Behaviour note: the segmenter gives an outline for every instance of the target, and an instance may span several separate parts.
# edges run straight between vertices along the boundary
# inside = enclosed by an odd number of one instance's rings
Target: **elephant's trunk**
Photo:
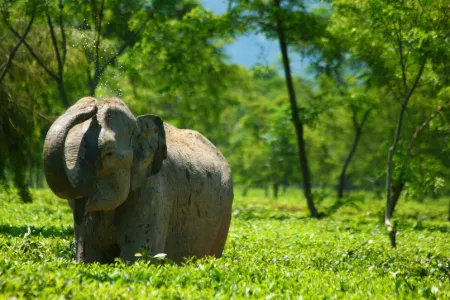
[[[58,197],[66,199],[74,199],[78,197],[83,196],[80,192],[80,188],[72,184],[69,180],[66,171],[64,152],[65,141],[69,132],[72,127],[89,119],[97,114],[97,107],[94,102],[93,104],[82,108],[71,111],[70,110],[56,120],[52,125],[47,134],[45,141],[43,154],[44,158],[44,170],[47,182],[49,186]]]

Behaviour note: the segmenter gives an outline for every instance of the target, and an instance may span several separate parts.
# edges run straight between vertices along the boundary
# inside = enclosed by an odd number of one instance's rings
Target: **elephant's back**
[[[178,129],[165,123],[168,156],[163,165],[162,171],[170,186],[169,193],[172,205],[166,248],[171,257],[175,259],[192,255],[201,256],[214,254],[218,239],[226,238],[231,212],[233,197],[233,190],[231,172],[227,161],[216,147],[198,132],[191,130]],[[228,223],[225,229],[224,233],[220,233],[224,223]]]
[[[231,171],[226,160],[220,151],[207,139],[203,135],[196,131],[187,129],[179,129],[169,124],[165,123],[164,125],[166,133],[167,146],[168,150],[168,159],[179,168],[186,168],[188,172],[199,173],[198,175],[203,176],[210,177],[214,175],[220,175],[221,179],[221,184],[226,184],[231,181]]]

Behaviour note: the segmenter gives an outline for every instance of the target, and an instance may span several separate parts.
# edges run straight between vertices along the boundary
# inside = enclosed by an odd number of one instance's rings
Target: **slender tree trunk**
[[[278,199],[279,191],[279,183],[274,183],[273,186],[273,194],[275,199]]]
[[[288,46],[286,40],[282,19],[277,10],[276,15],[276,27],[280,48],[282,55],[286,85],[288,90],[292,116],[292,120],[295,128],[299,153],[299,158],[304,187],[304,193],[311,216],[317,218],[321,216],[315,207],[311,190],[311,182],[305,146],[303,125],[299,117],[299,113],[297,105],[296,95],[293,84],[288,53]],[[280,0],[274,0],[274,3],[277,9],[280,10]]]
[[[387,229],[390,239],[392,247],[396,247],[396,226],[391,221],[394,210],[396,204],[392,196],[392,181],[393,161],[393,157],[397,147],[400,138],[403,120],[406,109],[409,101],[420,79],[426,63],[425,59],[420,66],[420,67],[413,84],[409,90],[407,88],[406,81],[406,77],[404,74],[405,90],[405,94],[402,105],[400,110],[395,132],[392,146],[388,150],[386,185],[386,194],[385,225]],[[402,67],[404,62],[401,59]],[[400,192],[398,196],[399,198]]]
[[[288,187],[289,184],[287,180],[285,180],[287,179],[283,180],[283,193],[284,195],[287,191]]]
[[[90,85],[89,96],[95,97],[95,94],[96,88],[99,82],[97,78],[96,80],[95,78],[89,83]]]
[[[70,104],[69,104],[66,92],[64,85],[63,78],[64,77],[60,76],[57,81],[58,90],[63,103],[65,108],[69,108]]]
[[[41,189],[43,188],[42,175],[42,171],[40,167],[38,166],[36,166],[35,171],[35,176],[36,188]]]
[[[6,160],[3,154],[2,156],[1,154],[0,159],[0,189],[3,185],[7,184],[6,176],[5,172],[6,166]],[[0,95],[0,99],[1,101],[1,97]]]
[[[400,136],[404,114],[406,110],[407,104],[409,99],[405,99],[400,111],[393,142],[392,146],[389,148],[388,153],[387,174],[386,179],[386,192],[387,196],[386,200],[385,219],[385,225],[387,229],[391,244],[394,249],[396,246],[396,228],[395,223],[391,222],[392,215],[394,211],[394,206],[392,194],[392,180],[393,160],[393,156],[396,150]]]
[[[245,185],[242,192],[242,196],[245,197],[247,196],[248,192],[248,187],[249,186]]]
[[[15,187],[17,188],[20,199],[25,203],[30,203],[32,202],[32,198],[27,183],[26,176],[25,171],[26,173],[26,169],[19,165],[23,162],[19,158],[15,157],[14,159],[13,157],[13,164],[12,168],[13,172],[13,182]]]
[[[358,125],[356,113],[357,112],[353,111],[353,116],[352,116],[355,133],[354,139],[350,150],[344,162],[339,178],[338,192],[337,193],[338,199],[342,199],[344,194],[346,174],[347,169],[356,151],[362,133],[362,129],[370,113],[371,109],[368,109],[364,114],[362,121]]]
[[[64,69],[66,58],[67,49],[66,46],[66,38],[63,20],[63,7],[62,0],[59,0],[59,13],[60,11],[59,21],[61,41],[62,42],[58,43],[54,25],[50,16],[47,11],[47,22],[51,35],[53,46],[57,60],[58,64],[58,72],[55,77],[57,84],[58,90],[62,101],[65,108],[69,108],[69,103],[67,97],[66,91],[64,85]]]
[[[356,129],[355,136],[350,150],[345,160],[339,177],[338,194],[338,199],[342,199],[344,194],[346,174],[347,169],[356,151],[357,146],[359,142],[362,131],[360,126],[359,125]]]
[[[394,182],[392,185],[392,211],[394,211],[399,199],[404,188],[405,184],[405,183],[401,181],[399,182]]]
[[[33,175],[33,163],[31,161],[27,164],[29,165],[28,170],[28,186],[32,188],[36,187],[35,186]]]

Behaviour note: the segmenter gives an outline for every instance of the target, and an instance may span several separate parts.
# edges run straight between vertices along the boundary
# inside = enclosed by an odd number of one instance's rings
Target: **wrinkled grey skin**
[[[44,147],[44,166],[48,184],[56,195],[69,201],[74,213],[76,248],[77,261],[108,263],[119,257],[126,261],[133,261],[138,258],[134,255],[144,249],[150,255],[167,252],[167,257],[179,263],[186,257],[221,256],[230,224],[233,195],[231,172],[227,162],[218,149],[199,133],[191,130],[181,130],[163,122],[158,116],[146,115],[135,118],[123,102],[115,97],[101,101],[89,97],[81,99],[53,124],[47,135]]]

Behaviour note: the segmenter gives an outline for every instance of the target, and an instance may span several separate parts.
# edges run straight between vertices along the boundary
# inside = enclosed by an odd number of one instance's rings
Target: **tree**
[[[21,36],[19,33],[19,40],[12,50],[8,56],[7,62],[6,62],[0,75],[0,85],[5,77],[8,71],[8,70],[11,66],[13,60],[20,46],[24,43],[27,36],[31,28],[35,18],[36,14],[37,5],[33,5],[31,16],[30,20],[27,25],[25,31]]]
[[[137,0],[129,1],[125,4],[120,1],[108,0],[81,1],[81,3],[72,3],[77,7],[81,8],[81,13],[80,18],[83,29],[88,31],[82,38],[84,39],[83,48],[88,64],[87,72],[89,87],[89,95],[95,96],[96,90],[107,68],[112,66],[120,56],[124,53],[126,49],[132,47],[138,40],[139,36],[147,22],[152,18],[157,5],[160,1],[155,1],[152,6],[148,7],[143,1]],[[111,41],[116,41],[116,43],[111,43]]]
[[[149,22],[141,34],[142,40],[119,60],[129,74],[125,98],[134,110],[144,113],[153,112],[161,115],[167,122],[171,122],[180,127],[196,129],[205,134],[217,145],[222,146],[227,145],[229,131],[233,124],[228,124],[223,116],[237,104],[238,93],[232,89],[239,89],[243,71],[241,67],[226,63],[223,46],[226,42],[227,22],[226,17],[216,16],[203,8],[195,6],[190,9],[183,10],[183,14],[157,15],[155,22]]]
[[[315,206],[311,189],[311,177],[308,162],[304,137],[304,127],[298,106],[296,94],[291,73],[288,46],[290,42],[296,43],[307,42],[315,38],[314,34],[319,34],[324,28],[320,17],[308,11],[302,1],[288,1],[274,0],[270,5],[267,1],[257,0],[243,0],[239,1],[231,1],[232,7],[230,13],[236,17],[244,27],[248,27],[252,30],[264,33],[267,37],[278,40],[283,63],[283,66],[291,111],[291,119],[296,132],[299,162],[303,180],[303,187],[304,193],[311,216],[318,218],[320,215]]]
[[[402,140],[402,136],[405,116],[409,110],[410,103],[418,88],[425,85],[432,85],[438,89],[442,88],[441,84],[447,74],[440,73],[439,70],[448,69],[449,54],[448,47],[448,39],[449,25],[446,21],[450,10],[445,1],[424,2],[420,1],[401,1],[393,3],[381,0],[373,1],[355,1],[340,0],[334,2],[333,6],[337,13],[334,17],[334,24],[332,30],[339,32],[351,41],[353,53],[365,61],[377,78],[378,82],[388,88],[393,98],[399,102],[400,106],[391,145],[388,151],[386,174],[386,201],[385,224],[390,237],[391,244],[394,248],[396,244],[396,233],[395,226],[391,220],[397,202],[405,184],[403,176],[399,177],[399,172],[402,168],[396,163],[395,156],[402,155],[405,159],[405,151],[409,155],[410,151]],[[416,132],[421,133],[420,126]]]
[[[49,65],[51,63],[46,63],[36,52],[33,48],[27,41],[22,41],[31,55],[50,77],[56,81],[61,100],[65,108],[69,108],[69,103],[64,83],[64,72],[67,50],[67,44],[64,23],[64,17],[63,10],[64,6],[62,0],[59,0],[58,7],[59,12],[58,19],[58,23],[60,35],[60,41],[57,40],[57,34],[55,29],[54,22],[52,19],[53,8],[50,3],[46,4],[43,8],[43,12],[45,15],[45,19],[48,26],[49,33],[51,37],[52,45],[57,63],[57,72],[52,71]],[[11,32],[20,40],[21,38],[20,34],[14,29],[9,19],[10,15],[4,10],[3,16],[3,20]]]
[[[366,69],[363,65],[348,53],[342,52],[342,44],[334,37],[330,36],[325,39],[333,40],[333,44],[329,42],[324,45],[314,45],[314,49],[309,50],[310,54],[314,54],[313,63],[315,72],[318,73],[319,88],[318,97],[325,98],[323,101],[328,110],[335,110],[341,106],[350,112],[349,116],[353,133],[352,141],[349,143],[350,147],[345,155],[338,178],[337,191],[337,199],[343,199],[347,180],[347,172],[357,150],[366,123],[371,113],[376,106],[377,98],[382,97],[376,93],[387,94],[379,90],[372,88],[370,82],[371,78]],[[338,47],[334,46],[339,43]]]
[[[291,125],[289,103],[286,96],[284,80],[276,70],[268,67],[257,66],[242,75],[242,79],[233,88],[239,96],[239,105],[234,106],[225,119],[236,119],[231,132],[230,145],[225,148],[225,153],[230,159],[230,163],[234,173],[235,182],[244,187],[243,194],[252,186],[264,187],[267,192],[270,184],[273,188],[273,197],[277,197],[280,185],[287,182],[298,182],[301,177],[297,168],[298,162],[295,133],[294,129]]]
[[[280,9],[280,0],[274,0],[274,5],[279,10],[275,13],[276,27],[280,48],[282,54],[283,64],[285,74],[286,84],[288,90],[290,106],[291,106],[291,117],[296,131],[299,154],[300,166],[302,172],[304,193],[310,213],[314,217],[319,217],[319,214],[314,204],[314,203],[311,191],[311,183],[310,174],[306,152],[303,130],[303,124],[299,117],[299,111],[297,105],[297,101],[290,68],[290,64],[288,52],[288,46],[286,41],[284,25]]]
[[[5,78],[12,65],[15,56],[21,45],[26,42],[27,35],[28,35],[35,19],[37,10],[37,2],[31,5],[30,15],[30,19],[25,29],[23,34],[19,34],[19,40],[9,53],[8,58],[1,71],[0,78],[0,148],[2,155],[0,158],[0,180],[4,185],[6,181],[6,176],[5,172],[7,165],[12,172],[13,178],[13,182],[18,191],[20,199],[26,203],[33,202],[27,185],[25,176],[26,168],[23,164],[23,157],[29,154],[26,147],[28,140],[27,135],[27,130],[33,129],[33,122],[29,122],[26,116],[27,110],[17,102],[12,105],[11,94],[4,81]]]

